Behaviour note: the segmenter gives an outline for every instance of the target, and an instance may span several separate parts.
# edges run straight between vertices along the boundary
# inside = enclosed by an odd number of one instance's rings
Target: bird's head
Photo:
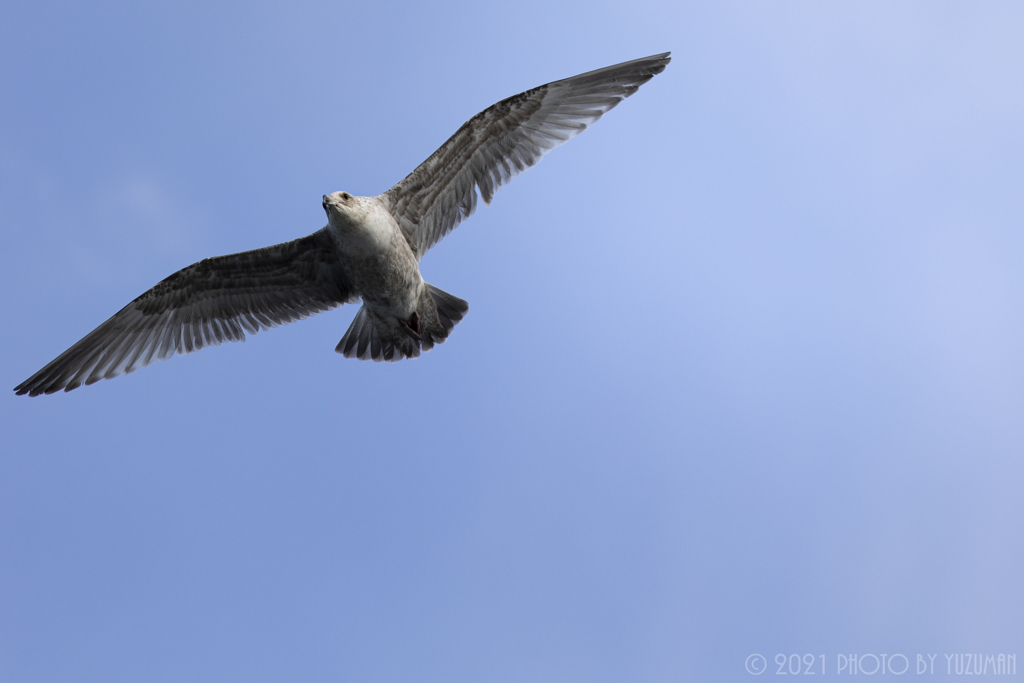
[[[329,223],[333,224],[339,227],[344,227],[358,221],[365,211],[360,201],[361,197],[356,197],[347,192],[340,191],[324,195],[322,205],[327,215]]]

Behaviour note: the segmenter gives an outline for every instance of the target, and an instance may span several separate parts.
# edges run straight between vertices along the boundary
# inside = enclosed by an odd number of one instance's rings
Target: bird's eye
[[[350,194],[343,192],[342,195],[343,200],[347,201],[351,199],[352,197]]]

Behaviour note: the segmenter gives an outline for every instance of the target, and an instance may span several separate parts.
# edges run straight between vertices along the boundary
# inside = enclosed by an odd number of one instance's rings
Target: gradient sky
[[[502,3],[5,3],[0,31],[0,262],[3,375],[8,390],[0,411],[0,681],[84,681],[608,682],[747,681],[746,656],[784,654],[823,654],[833,675],[838,653],[939,654],[972,652],[1024,654],[1024,10],[1019,3],[885,2],[526,2]],[[324,225],[321,195],[337,190],[376,195],[400,180],[471,116],[495,101],[541,83],[671,49],[672,65],[593,127],[514,181],[423,259],[424,277],[472,306],[448,342],[416,360],[391,365],[349,361],[332,352],[357,309],[353,306],[72,392],[30,400],[10,390],[155,282],[198,259],[295,239]]]

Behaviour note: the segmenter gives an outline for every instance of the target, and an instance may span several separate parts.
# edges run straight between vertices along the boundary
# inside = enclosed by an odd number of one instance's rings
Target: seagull
[[[298,320],[362,299],[362,305],[335,350],[347,358],[392,362],[415,357],[444,341],[469,310],[467,302],[423,281],[418,264],[425,253],[475,211],[478,193],[487,206],[498,189],[549,152],[580,133],[668,66],[669,52],[614,65],[536,87],[498,102],[470,119],[431,156],[394,187],[375,197],[355,196],[342,190],[322,197],[328,225],[304,238],[256,250],[204,259],[177,272],[155,285],[13,390],[19,395],[37,395],[66,391],[131,372],[177,354],[186,354]]]

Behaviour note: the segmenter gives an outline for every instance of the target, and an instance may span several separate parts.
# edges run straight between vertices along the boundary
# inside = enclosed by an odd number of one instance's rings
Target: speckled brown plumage
[[[180,270],[145,292],[15,389],[18,395],[52,393],[128,373],[153,362],[229,341],[244,341],[246,335],[298,320],[362,298],[364,304],[335,350],[348,357],[381,362],[414,357],[445,340],[469,308],[466,302],[423,281],[417,263],[427,251],[475,211],[478,191],[485,204],[514,176],[537,163],[544,154],[578,134],[668,66],[669,52],[615,65],[537,87],[501,101],[471,118],[440,148],[398,184],[378,197],[354,197],[342,191],[323,197],[329,225],[306,237],[272,247],[203,260]]]

